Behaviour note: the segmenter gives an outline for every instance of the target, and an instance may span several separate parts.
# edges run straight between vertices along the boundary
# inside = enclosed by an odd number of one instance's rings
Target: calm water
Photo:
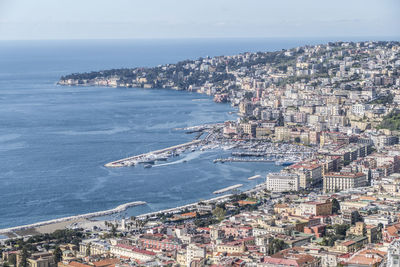
[[[191,140],[192,136],[173,130],[175,128],[234,119],[228,112],[233,110],[229,105],[213,103],[210,97],[193,93],[164,90],[109,88],[60,87],[55,85],[60,76],[69,73],[122,67],[149,66],[174,62],[189,58],[233,54],[246,51],[267,51],[298,46],[307,43],[322,43],[315,40],[189,40],[149,41],[60,41],[0,42],[0,228],[8,227],[112,208],[123,203],[140,200],[147,201],[148,205],[129,209],[128,215],[158,210],[213,197],[212,191],[241,182],[248,188],[255,185],[258,181],[248,181],[247,177],[257,174],[263,174],[280,169],[272,164],[262,163],[213,164],[212,160],[222,155],[220,151],[210,151],[189,153],[169,160],[165,165],[148,169],[141,167],[109,169],[103,167],[104,163],[127,156],[162,148]]]

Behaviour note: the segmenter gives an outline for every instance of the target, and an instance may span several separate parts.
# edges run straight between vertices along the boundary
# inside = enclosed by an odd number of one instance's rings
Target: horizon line
[[[400,41],[400,35],[376,35],[378,36],[370,35],[346,35],[342,36],[279,36],[261,37],[257,36],[247,37],[240,36],[236,37],[235,36],[229,37],[230,36],[224,37],[148,37],[126,38],[60,38],[28,39],[0,39],[0,40],[5,42],[10,41],[132,41],[155,40],[218,40],[231,39],[244,40],[248,39],[252,40],[273,39],[286,39],[311,40],[338,39],[334,42],[347,41],[352,38],[361,39],[365,38],[366,39],[361,41],[388,41],[387,39],[391,39],[389,41]]]

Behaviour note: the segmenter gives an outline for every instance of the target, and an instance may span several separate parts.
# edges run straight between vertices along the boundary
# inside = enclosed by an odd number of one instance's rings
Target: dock
[[[251,158],[242,158],[234,157],[230,157],[228,158],[219,158],[214,160],[213,162],[215,163],[236,162],[275,162],[275,160],[269,159],[263,159],[259,158],[255,159]]]
[[[135,162],[139,161],[143,161],[143,160],[148,162],[152,161],[157,160],[157,154],[159,157],[161,153],[162,154],[170,152],[172,153],[179,149],[185,149],[193,145],[196,145],[202,142],[202,140],[193,140],[193,141],[186,143],[181,144],[150,152],[125,158],[105,164],[104,166],[110,168],[131,166],[135,164]]]
[[[243,184],[238,184],[231,186],[212,192],[215,194],[221,194],[228,191],[238,188],[243,186]]]

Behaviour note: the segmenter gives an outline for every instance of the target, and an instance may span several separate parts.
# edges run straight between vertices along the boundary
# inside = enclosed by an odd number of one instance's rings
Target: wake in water
[[[62,131],[56,133],[60,134],[69,135],[73,136],[80,135],[110,135],[125,132],[126,132],[132,129],[128,127],[114,127],[116,128],[102,130],[82,131],[75,131],[71,130],[67,131]]]
[[[200,157],[200,155],[204,154],[206,152],[204,151],[195,151],[190,153],[183,158],[173,162],[166,163],[154,165],[153,167],[159,167],[164,166],[173,165],[181,163],[187,162]]]

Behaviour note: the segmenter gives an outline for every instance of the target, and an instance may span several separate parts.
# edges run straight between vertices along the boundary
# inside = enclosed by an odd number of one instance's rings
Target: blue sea
[[[214,164],[212,160],[228,153],[221,151],[199,151],[187,153],[168,160],[164,165],[146,169],[141,166],[128,168],[110,169],[103,167],[105,163],[125,157],[190,141],[194,137],[174,128],[237,119],[228,113],[235,110],[228,104],[215,104],[209,96],[193,93],[161,89],[114,88],[94,87],[62,87],[55,84],[61,76],[71,73],[125,67],[150,66],[209,56],[231,55],[247,51],[272,51],[309,44],[323,43],[327,40],[257,39],[194,39],[190,40],[153,40],[29,41],[0,41],[0,229],[73,215],[110,209],[127,202],[136,201],[146,201],[147,205],[131,208],[126,212],[127,216],[173,207],[213,197],[213,191],[239,183],[245,184],[242,189],[248,189],[261,181],[246,179],[256,174],[264,175],[282,168],[270,163],[236,163]]]

